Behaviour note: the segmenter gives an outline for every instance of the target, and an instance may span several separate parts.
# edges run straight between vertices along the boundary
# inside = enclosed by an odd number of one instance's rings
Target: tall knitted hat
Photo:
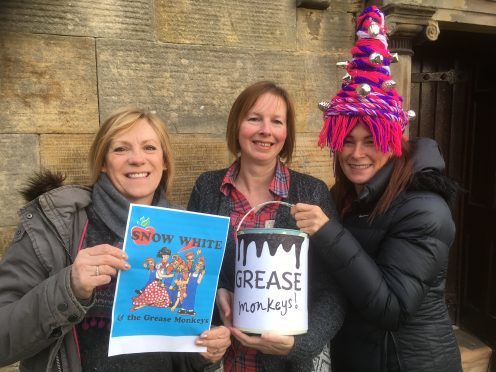
[[[402,97],[398,95],[394,88],[396,84],[391,78],[390,69],[390,64],[398,61],[397,54],[391,54],[388,48],[384,15],[375,5],[367,8],[357,17],[357,35],[358,39],[351,50],[352,60],[347,62],[338,62],[336,66],[345,68],[348,72],[343,78],[343,83],[339,92],[328,102],[322,102],[318,105],[324,112],[324,124],[319,137],[319,147],[329,146],[333,152],[342,150],[344,140],[359,121],[367,126],[371,133],[376,147],[385,153],[391,152],[396,156],[401,156],[401,146],[402,134],[410,118],[415,116],[414,111],[404,112],[402,106]]]

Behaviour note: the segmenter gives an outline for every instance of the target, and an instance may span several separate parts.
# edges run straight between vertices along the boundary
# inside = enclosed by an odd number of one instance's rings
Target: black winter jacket
[[[455,189],[450,181],[440,173],[444,170],[444,163],[436,143],[429,139],[420,139],[414,146],[414,177],[409,187],[395,199],[387,211],[369,223],[368,217],[385,189],[392,171],[392,162],[385,165],[363,189],[346,214],[341,224],[335,220],[331,220],[310,239],[334,275],[351,305],[342,328],[333,341],[331,350],[332,372],[373,371],[420,371],[424,372],[461,371],[459,352],[452,329],[444,299],[445,283],[449,251],[455,235],[455,227],[445,198]]]

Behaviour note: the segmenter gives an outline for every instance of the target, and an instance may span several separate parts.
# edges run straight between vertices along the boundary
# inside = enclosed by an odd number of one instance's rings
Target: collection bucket
[[[245,214],[238,225],[236,232],[236,250],[235,283],[233,307],[233,325],[244,332],[258,334],[269,332],[285,335],[294,335],[306,333],[308,328],[307,292],[308,288],[308,250],[309,244],[308,235],[298,230],[279,228],[258,228],[240,229],[241,225],[246,217],[255,210],[270,203],[278,203],[291,208],[291,204],[278,201],[272,201],[257,205]]]

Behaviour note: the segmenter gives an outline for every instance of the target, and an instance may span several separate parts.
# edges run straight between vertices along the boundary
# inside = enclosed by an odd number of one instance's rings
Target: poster
[[[131,204],[123,247],[129,258],[130,270],[119,272],[112,314],[112,325],[109,346],[109,356],[123,354],[149,352],[202,352],[206,348],[194,345],[195,339],[204,331],[210,328],[219,272],[224,254],[229,225],[229,218],[192,212],[163,208]]]

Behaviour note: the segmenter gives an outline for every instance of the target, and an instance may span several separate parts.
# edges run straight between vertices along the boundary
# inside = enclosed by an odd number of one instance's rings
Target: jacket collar
[[[430,172],[434,170],[439,172],[443,172],[445,167],[445,163],[443,159],[437,142],[429,138],[418,138],[410,140],[413,150],[413,167],[414,177],[421,173]],[[353,203],[355,205],[369,205],[375,203],[383,194],[389,182],[393,170],[394,162],[392,158],[384,167],[379,170],[369,182],[365,185],[360,193]]]
[[[91,188],[83,186],[63,186],[56,189],[46,192],[20,210],[20,214],[23,221],[32,218],[37,205],[41,212],[42,218],[46,219],[54,229],[63,246],[70,252],[72,251],[73,241],[73,228],[74,216],[79,212],[84,210],[91,202]]]
[[[394,160],[390,160],[383,166],[363,188],[353,203],[353,204],[368,205],[376,202],[381,196],[384,192],[386,188],[392,173],[394,164]]]

